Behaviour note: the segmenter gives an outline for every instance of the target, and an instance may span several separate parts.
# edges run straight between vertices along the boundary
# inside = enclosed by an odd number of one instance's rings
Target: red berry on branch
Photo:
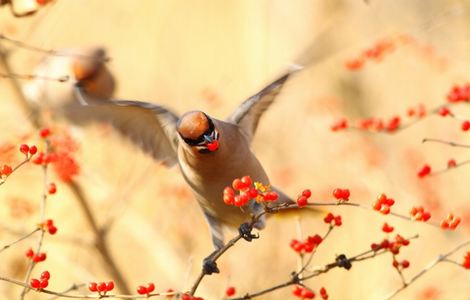
[[[89,291],[93,292],[97,292],[98,290],[97,283],[95,282],[90,282],[88,285],[88,287]]]
[[[423,166],[418,173],[418,177],[421,178],[423,178],[427,176],[431,173],[431,167],[427,164]],[[470,127],[470,122],[469,125]]]
[[[37,279],[34,278],[30,280],[30,286],[35,289],[39,289],[40,287],[40,281]]]
[[[231,296],[235,295],[236,291],[235,287],[232,286],[227,288],[225,293],[227,297],[231,297]]]
[[[48,128],[43,128],[45,129],[40,130],[39,134],[41,138],[46,138],[51,134],[51,130]]]
[[[32,145],[29,149],[29,154],[32,155],[36,154],[38,149],[37,148],[35,145]]]
[[[30,149],[28,145],[27,144],[24,144],[20,145],[20,149],[19,147],[20,152],[26,155],[28,155]]]
[[[43,273],[42,271],[40,278],[43,279],[49,280],[50,278],[50,273],[48,271],[44,271]]]
[[[54,183],[49,183],[48,189],[48,193],[51,194],[55,194],[57,190],[56,184]]]

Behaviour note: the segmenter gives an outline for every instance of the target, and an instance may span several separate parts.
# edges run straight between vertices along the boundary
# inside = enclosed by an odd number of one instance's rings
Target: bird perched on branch
[[[83,124],[93,120],[110,123],[115,129],[157,160],[170,166],[178,164],[184,178],[202,209],[210,228],[213,244],[216,250],[224,247],[223,226],[238,227],[243,223],[251,221],[251,215],[262,211],[264,206],[252,200],[242,209],[223,203],[223,190],[233,179],[248,175],[254,180],[269,185],[269,179],[260,162],[250,148],[251,143],[262,115],[273,103],[286,83],[290,79],[306,65],[323,57],[325,53],[324,48],[316,45],[307,50],[290,68],[261,90],[247,99],[229,116],[223,120],[217,119],[201,111],[190,111],[180,116],[162,106],[150,103],[137,101],[105,101],[88,93],[85,84],[79,81],[76,87],[76,98],[79,102],[75,108],[65,111],[65,115],[74,122]],[[204,262],[204,271],[208,274],[219,271],[210,255]],[[284,193],[273,187],[278,194],[280,202],[293,202]],[[259,229],[265,227],[265,219],[263,215],[254,226]]]

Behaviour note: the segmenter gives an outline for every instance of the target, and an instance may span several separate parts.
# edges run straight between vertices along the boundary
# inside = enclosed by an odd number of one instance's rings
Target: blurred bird
[[[209,225],[215,252],[224,246],[223,226],[236,227],[251,221],[251,215],[261,212],[264,207],[253,200],[242,210],[237,207],[226,205],[223,201],[223,189],[236,178],[248,175],[254,180],[269,185],[269,179],[264,169],[250,148],[251,143],[262,115],[276,99],[286,82],[305,65],[322,57],[325,52],[321,47],[311,47],[284,73],[257,93],[247,99],[225,120],[216,119],[201,111],[191,111],[179,116],[168,109],[158,105],[139,101],[106,101],[87,92],[86,82],[78,82],[76,90],[76,98],[79,102],[76,107],[64,112],[71,121],[83,124],[92,121],[108,122],[118,131],[158,161],[170,166],[178,164],[183,176],[201,207]],[[204,271],[208,274],[219,271],[211,255],[203,261]],[[294,202],[283,193],[274,187],[279,196],[279,202]],[[265,225],[265,220],[263,216],[254,226],[261,230]],[[247,232],[248,237],[253,235]]]
[[[83,89],[88,95],[105,100],[111,98],[115,89],[115,81],[113,76],[106,66],[107,57],[104,49],[100,47],[88,47],[86,48],[74,48],[58,50],[47,56],[43,59],[33,72],[34,79],[26,83],[23,87],[23,92],[26,98],[36,110],[47,111],[51,111],[56,115],[60,115],[69,110],[69,106],[75,106],[77,102],[75,95],[74,88],[76,83],[79,81]]]

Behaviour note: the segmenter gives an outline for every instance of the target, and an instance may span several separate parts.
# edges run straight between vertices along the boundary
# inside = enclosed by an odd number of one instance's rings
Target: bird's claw
[[[252,234],[252,232],[251,232],[253,228],[249,223],[244,223],[240,225],[239,229],[239,233],[243,239],[244,239],[249,242],[250,242],[254,239],[258,239],[260,235]]]
[[[206,257],[203,261],[203,273],[207,275],[210,275],[214,273],[220,273],[220,271],[218,267],[216,262],[213,260],[212,255],[208,257]]]

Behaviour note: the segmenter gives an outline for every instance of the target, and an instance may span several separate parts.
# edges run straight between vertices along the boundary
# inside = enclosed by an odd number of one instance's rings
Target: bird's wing
[[[137,101],[105,100],[89,98],[77,88],[77,97],[80,103],[75,103],[65,110],[66,117],[73,122],[80,124],[96,121],[109,123],[121,134],[130,140],[144,151],[149,154],[155,159],[164,163],[170,166],[177,163],[177,152],[176,152],[178,141],[176,129],[176,125],[178,118],[176,114],[161,106],[150,103]]]
[[[255,133],[260,119],[263,114],[275,100],[287,80],[297,69],[293,70],[286,73],[265,87],[259,92],[245,100],[228,118],[227,121],[238,125],[241,130],[247,137],[250,143]]]

